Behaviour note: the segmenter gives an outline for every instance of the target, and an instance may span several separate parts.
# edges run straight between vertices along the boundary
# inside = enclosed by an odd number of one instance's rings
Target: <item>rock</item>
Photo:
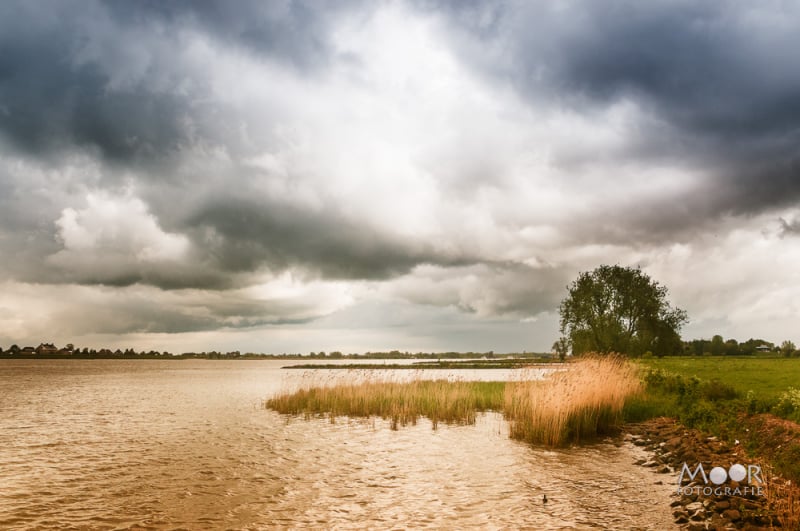
[[[741,518],[741,514],[738,510],[734,509],[728,509],[722,513],[724,517],[729,519],[734,522],[740,520]]]
[[[704,508],[701,502],[693,501],[685,506],[685,510],[691,513],[695,512]]]
[[[682,440],[680,437],[675,437],[670,439],[669,439],[666,444],[666,445],[669,449],[673,451],[681,446]]]
[[[742,504],[743,507],[748,510],[755,510],[759,508],[758,504],[751,502],[753,501],[745,500]]]
[[[684,514],[681,515],[675,518],[675,523],[678,524],[683,524],[688,522],[689,521],[688,517]]]
[[[730,502],[728,501],[722,500],[724,501],[717,501],[715,505],[715,509],[719,512],[722,512],[730,508]]]
[[[634,464],[638,466],[644,465],[647,461],[644,459],[640,459],[636,461],[635,462]]]
[[[694,521],[701,521],[705,520],[705,510],[701,509],[692,514],[690,518],[690,519]]]
[[[664,474],[670,473],[672,471],[670,467],[666,465],[663,465],[657,469],[657,473]]]
[[[694,522],[695,523],[690,523],[687,528],[688,531],[704,531],[707,529],[704,523]]]

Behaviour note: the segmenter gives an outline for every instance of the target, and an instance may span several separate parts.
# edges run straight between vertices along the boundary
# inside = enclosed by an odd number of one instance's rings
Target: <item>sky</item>
[[[0,346],[74,343],[78,346],[190,351],[229,350],[276,353],[321,351],[546,351],[558,337],[558,305],[575,276],[605,263],[639,268],[669,289],[669,301],[689,313],[683,338],[800,339],[800,4],[786,1],[359,1],[8,1],[0,2]]]

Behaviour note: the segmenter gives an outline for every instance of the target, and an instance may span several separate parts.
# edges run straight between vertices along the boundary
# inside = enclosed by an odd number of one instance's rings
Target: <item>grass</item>
[[[339,416],[367,417],[377,416],[391,421],[392,429],[416,423],[419,418],[424,416],[430,419],[435,429],[441,421],[448,424],[474,424],[478,412],[500,409],[502,402],[504,382],[475,382],[415,379],[407,382],[390,381],[384,378],[357,375],[353,383],[341,383],[337,385],[314,385],[292,392],[280,394],[267,401],[266,406],[281,413],[299,415],[309,418],[314,416],[327,415],[333,421]]]
[[[622,423],[622,413],[626,398],[638,394],[641,388],[636,368],[624,359],[615,357],[588,357],[571,364],[568,370],[557,372],[544,381],[526,379],[518,382],[509,382],[506,386],[504,412],[510,423],[510,431],[513,438],[535,443],[557,446],[610,432]]]
[[[626,396],[638,392],[640,386],[635,367],[623,359],[610,357],[596,358],[587,357],[571,363],[567,371],[559,371],[542,381],[531,369],[521,369],[518,382],[475,382],[414,379],[410,381],[393,381],[363,372],[352,372],[351,382],[337,382],[330,384],[312,384],[298,390],[279,394],[266,403],[267,407],[282,413],[309,417],[325,415],[333,421],[339,416],[369,417],[376,416],[390,420],[392,428],[416,423],[420,417],[428,417],[436,428],[440,422],[464,424],[474,424],[477,413],[490,410],[501,411],[510,422],[512,438],[555,446],[592,437],[611,430],[620,423]]]
[[[800,358],[728,357],[667,357],[659,359],[639,360],[643,367],[656,368],[687,377],[694,376],[702,380],[720,380],[745,395],[748,391],[752,391],[756,396],[765,401],[777,400],[790,387],[800,387]]]

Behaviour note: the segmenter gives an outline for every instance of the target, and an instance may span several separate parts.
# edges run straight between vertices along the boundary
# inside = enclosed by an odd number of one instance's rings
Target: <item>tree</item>
[[[718,356],[722,355],[725,349],[725,343],[724,338],[720,335],[714,335],[711,340],[709,351],[713,356]]]
[[[557,354],[560,361],[564,361],[569,351],[569,342],[564,336],[555,341],[552,347],[553,352]]]
[[[568,288],[568,295],[560,304],[560,328],[562,336],[571,345],[573,354],[595,351],[604,353],[617,352],[639,357],[648,350],[659,356],[680,352],[682,345],[679,334],[680,327],[687,322],[686,311],[671,307],[667,299],[667,288],[652,280],[638,268],[603,265],[590,272],[582,272]]]
[[[781,345],[780,350],[783,355],[789,357],[796,349],[795,344],[790,340],[784,340]]]

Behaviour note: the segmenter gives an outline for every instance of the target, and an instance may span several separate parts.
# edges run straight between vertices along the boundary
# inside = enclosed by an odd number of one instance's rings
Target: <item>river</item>
[[[393,432],[382,420],[305,420],[285,417],[262,407],[265,399],[310,373],[280,368],[290,361],[125,360],[0,360],[0,529],[192,529],[354,528],[607,529],[675,529],[669,507],[672,478],[633,464],[644,451],[619,440],[560,450],[533,447],[509,439],[506,422],[496,413],[482,415],[475,426],[442,426],[434,431],[426,421]],[[453,377],[486,379],[485,373],[447,371]]]

